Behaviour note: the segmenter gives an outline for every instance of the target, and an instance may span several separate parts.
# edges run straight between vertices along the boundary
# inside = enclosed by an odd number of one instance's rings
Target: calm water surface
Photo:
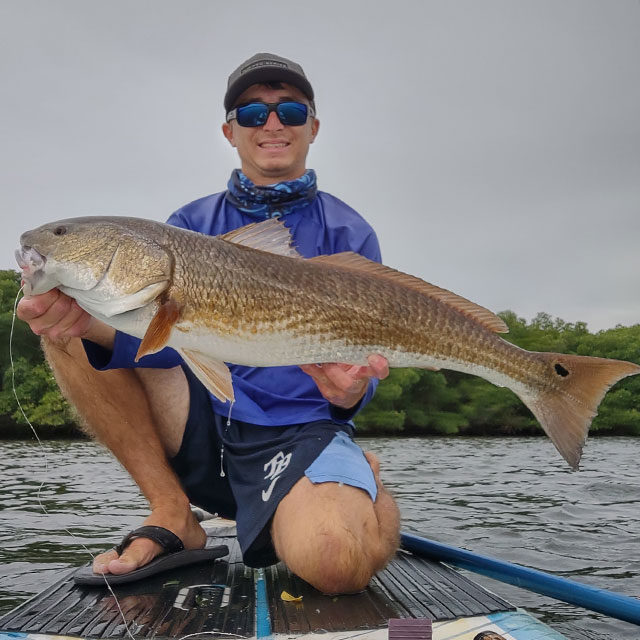
[[[548,441],[541,439],[509,439],[411,438],[407,439],[360,439],[361,444],[381,456],[383,482],[392,490],[401,507],[404,529],[420,532],[430,538],[632,596],[640,596],[640,558],[638,554],[640,521],[640,439],[613,438],[589,440],[580,474],[570,472]],[[85,563],[90,555],[119,540],[123,533],[138,525],[146,513],[146,505],[124,471],[97,444],[74,442],[45,442],[42,449],[33,442],[0,442],[0,614],[55,581],[63,570]],[[535,614],[571,638],[640,639],[640,628],[484,578],[474,577],[490,589]]]

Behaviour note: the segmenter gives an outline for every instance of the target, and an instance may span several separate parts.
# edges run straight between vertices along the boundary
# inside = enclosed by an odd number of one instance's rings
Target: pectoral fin
[[[140,345],[134,361],[137,362],[141,357],[158,352],[167,345],[172,329],[180,317],[180,307],[174,300],[170,299],[162,303],[150,323]]]
[[[231,373],[226,364],[199,351],[190,349],[180,348],[178,351],[195,375],[212,394],[222,402],[230,401],[234,403],[234,394]]]

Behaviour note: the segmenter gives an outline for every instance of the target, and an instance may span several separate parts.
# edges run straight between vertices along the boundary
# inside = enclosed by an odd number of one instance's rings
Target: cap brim
[[[236,80],[227,90],[224,100],[225,111],[229,111],[234,107],[239,96],[251,86],[255,84],[262,84],[272,82],[282,82],[290,84],[301,90],[309,100],[314,100],[314,95],[313,90],[308,80],[299,74],[290,70],[278,68],[265,68],[264,67],[249,71]]]

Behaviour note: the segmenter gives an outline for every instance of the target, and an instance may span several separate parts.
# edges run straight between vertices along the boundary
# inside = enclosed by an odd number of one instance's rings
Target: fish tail
[[[541,389],[531,389],[531,393],[523,394],[522,399],[526,403],[558,450],[573,470],[577,470],[590,425],[597,413],[597,409],[608,389],[622,378],[640,373],[640,366],[630,362],[592,357],[552,353],[538,353],[548,364],[553,383]]]

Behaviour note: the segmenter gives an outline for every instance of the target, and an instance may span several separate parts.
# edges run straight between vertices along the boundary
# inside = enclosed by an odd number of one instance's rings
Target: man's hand
[[[370,378],[385,379],[389,373],[388,361],[381,355],[370,355],[368,359],[368,366],[362,366],[339,363],[332,363],[301,365],[301,369],[312,377],[324,398],[334,405],[346,409],[353,408],[365,394]]]
[[[76,337],[89,339],[107,348],[112,348],[115,330],[95,319],[77,305],[76,301],[57,289],[54,289],[46,293],[34,296],[25,296],[19,302],[17,308],[17,317],[28,324],[35,335],[46,336],[54,340]]]

